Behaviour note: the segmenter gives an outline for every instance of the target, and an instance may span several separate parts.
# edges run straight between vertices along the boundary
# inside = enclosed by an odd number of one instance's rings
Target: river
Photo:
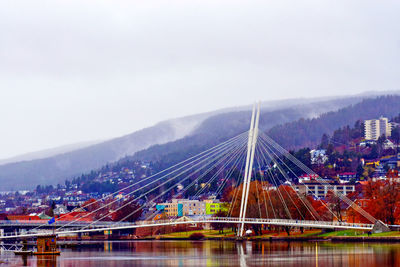
[[[393,266],[400,266],[400,244],[378,243],[332,243],[327,241],[321,242],[263,242],[249,241],[245,242],[223,241],[155,241],[113,242],[107,241],[99,243],[91,243],[73,248],[62,248],[60,256],[30,256],[26,257],[16,256],[9,252],[2,252],[0,260],[0,266],[77,266],[81,267],[92,266],[111,266],[115,267],[132,266],[226,266],[232,267],[237,266],[280,266],[284,267],[299,266],[317,266],[321,267],[336,266],[388,267]]]

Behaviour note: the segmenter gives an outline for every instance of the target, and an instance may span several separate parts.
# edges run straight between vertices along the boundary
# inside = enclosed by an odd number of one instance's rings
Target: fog
[[[398,90],[400,78],[400,1],[284,1],[122,1],[78,0],[22,1],[14,0],[0,2],[0,158],[77,142],[101,140],[129,133],[163,120],[232,106],[247,105],[258,99],[263,100],[353,94],[371,90]]]

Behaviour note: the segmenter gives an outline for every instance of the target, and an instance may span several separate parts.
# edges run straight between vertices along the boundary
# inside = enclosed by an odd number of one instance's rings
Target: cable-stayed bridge
[[[60,235],[162,226],[190,224],[222,223],[237,226],[237,237],[242,237],[247,225],[258,225],[331,229],[386,230],[388,226],[377,220],[353,201],[339,192],[333,192],[338,201],[358,214],[367,223],[350,223],[343,221],[339,212],[325,201],[312,196],[299,193],[294,186],[294,180],[299,178],[299,171],[318,177],[315,181],[321,185],[329,185],[328,181],[320,177],[303,163],[258,129],[261,107],[254,105],[249,130],[226,141],[154,174],[142,178],[138,178],[131,184],[107,196],[84,205],[80,208],[90,211],[82,216],[77,216],[73,221],[63,221],[63,216],[58,217],[50,228],[47,223],[34,225],[24,232],[14,232],[3,234],[0,239],[21,239],[35,237],[52,233]],[[154,208],[158,202],[173,198],[181,198],[186,195],[194,199],[207,195],[215,199],[227,192],[227,187],[229,194],[225,197],[229,203],[225,217],[213,217],[199,216],[195,218],[183,220],[165,219],[154,220]],[[116,221],[109,221],[110,215],[122,211],[139,200],[144,203]],[[141,221],[129,222],[133,215],[144,212],[145,219]],[[128,201],[121,203],[115,196],[123,191]],[[89,218],[96,218],[92,221],[82,221]],[[0,228],[6,227],[0,221]],[[177,190],[178,184],[181,189]]]

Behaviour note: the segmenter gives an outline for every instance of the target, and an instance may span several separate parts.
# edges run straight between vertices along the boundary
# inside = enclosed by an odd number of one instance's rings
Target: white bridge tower
[[[252,177],[253,165],[255,150],[256,145],[258,136],[258,129],[260,113],[260,102],[257,105],[257,111],[256,108],[256,104],[254,104],[252,112],[250,127],[248,137],[247,152],[245,170],[242,191],[242,198],[239,217],[241,224],[237,233],[238,237],[242,237],[243,235],[245,221],[246,215],[248,198],[251,178]]]

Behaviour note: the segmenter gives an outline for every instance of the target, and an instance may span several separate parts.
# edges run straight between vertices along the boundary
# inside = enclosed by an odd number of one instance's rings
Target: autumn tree
[[[223,222],[213,222],[215,223],[211,223],[211,226],[214,230],[218,230],[220,234],[222,234],[227,224]],[[215,215],[214,213],[214,217],[222,218],[227,216],[227,212],[225,211],[219,210]]]
[[[252,181],[250,184],[246,213],[246,217],[253,218],[267,218],[267,212],[263,194],[265,194],[264,189],[265,183],[261,183],[260,181]],[[243,189],[243,183],[238,187],[233,187],[226,198],[232,200],[230,209],[232,217],[239,217],[241,203],[242,199],[241,200]],[[261,225],[255,224],[251,226],[257,236],[261,234]]]
[[[396,179],[390,178],[386,180],[376,181],[369,181],[365,187],[366,197],[370,200],[366,209],[371,215],[377,219],[381,220],[385,223],[390,224],[394,224],[399,217],[400,209],[400,187]]]
[[[298,194],[290,185],[280,185],[278,188],[274,187],[267,183],[263,183],[259,181],[252,181],[250,185],[247,208],[246,217],[253,218],[275,218],[284,219],[309,220],[327,217],[328,211],[325,204],[320,201],[315,200],[310,196]],[[230,188],[230,192],[225,194],[226,195],[225,199],[231,202],[231,211],[233,217],[238,217],[240,210],[242,191],[242,184],[238,188]],[[261,234],[261,226],[257,225],[253,225],[252,227],[256,234]],[[290,235],[290,228],[285,228],[285,231]]]
[[[91,212],[97,210],[99,207],[100,209],[100,202],[95,199],[92,198],[88,200],[81,206],[84,208],[88,211]]]
[[[337,194],[330,190],[329,190],[326,196],[327,201],[329,204],[329,208],[335,213],[335,217],[339,220],[337,221],[341,221],[343,220],[342,215],[342,205],[343,203],[341,199]]]
[[[135,202],[131,202],[131,200],[127,200],[123,202],[122,202],[120,207],[113,213],[113,220],[116,221],[132,222],[137,220],[141,215],[143,210],[142,209],[140,205],[139,205]]]

